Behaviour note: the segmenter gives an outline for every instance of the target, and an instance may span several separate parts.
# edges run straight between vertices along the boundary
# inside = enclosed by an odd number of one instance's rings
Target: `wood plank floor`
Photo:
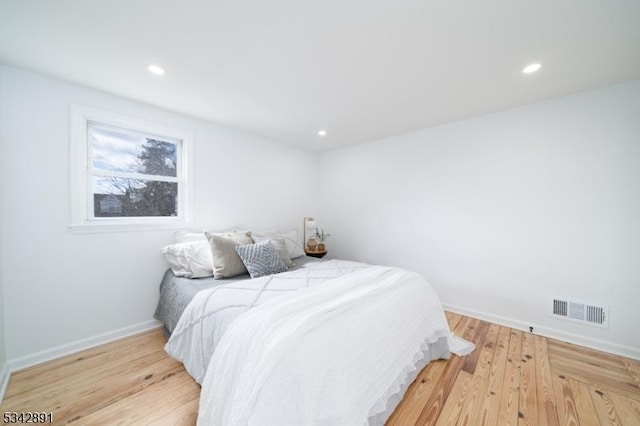
[[[470,355],[432,362],[419,375],[390,419],[388,425],[573,425],[640,425],[640,362],[580,347],[455,314],[446,313],[451,327],[456,334],[474,342],[478,348]],[[194,425],[196,420],[200,388],[187,374],[181,364],[169,358],[162,349],[166,340],[160,330],[155,330],[13,373],[0,412],[53,412],[54,424],[99,425],[139,424]]]

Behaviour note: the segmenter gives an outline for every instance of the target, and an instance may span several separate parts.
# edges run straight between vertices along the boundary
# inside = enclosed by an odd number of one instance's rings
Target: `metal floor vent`
[[[557,318],[561,318],[579,322],[589,325],[606,328],[608,328],[608,306],[600,306],[575,300],[563,299],[554,298],[552,302],[552,315]]]

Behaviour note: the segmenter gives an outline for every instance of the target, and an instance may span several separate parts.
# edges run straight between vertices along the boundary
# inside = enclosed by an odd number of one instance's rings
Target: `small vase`
[[[324,243],[320,243],[319,245],[318,243],[317,250],[320,252],[324,252],[326,249],[326,247]]]
[[[316,250],[316,248],[318,245],[316,240],[312,238],[307,241],[307,246],[309,250],[310,251],[312,252]]]

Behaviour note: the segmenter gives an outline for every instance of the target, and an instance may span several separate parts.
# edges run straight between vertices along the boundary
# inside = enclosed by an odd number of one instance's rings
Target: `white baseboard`
[[[163,325],[158,321],[154,320],[151,320],[141,323],[73,342],[35,353],[14,359],[9,360],[8,365],[11,372],[18,371],[28,367],[58,358],[126,337],[153,329]]]
[[[0,403],[2,403],[4,396],[5,392],[7,388],[10,376],[10,373],[9,364],[5,362],[0,368]]]
[[[640,349],[622,345],[615,343],[587,337],[551,328],[525,322],[510,318],[471,309],[449,304],[443,303],[443,308],[448,311],[478,319],[521,330],[528,332],[531,325],[534,329],[534,333],[543,336],[586,347],[638,360],[640,360]]]

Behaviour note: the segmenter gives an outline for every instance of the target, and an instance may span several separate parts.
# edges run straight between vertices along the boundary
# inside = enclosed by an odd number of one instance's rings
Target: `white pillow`
[[[273,238],[269,238],[253,237],[254,241],[257,243],[267,242],[271,242],[275,248],[278,254],[286,266],[289,268],[295,265],[295,264],[291,259],[286,243],[286,241],[282,238],[277,237]]]
[[[189,230],[179,230],[174,233],[175,244],[165,246],[161,251],[173,271],[174,275],[189,278],[199,278],[213,276],[214,274],[210,245],[205,235],[205,231]],[[234,232],[214,233],[214,235],[228,238],[233,238],[237,236],[247,236],[246,232],[239,233]],[[240,241],[247,242],[246,238]]]
[[[203,240],[185,242],[169,245],[162,248],[161,252],[170,265],[174,275],[183,277],[194,278],[213,276],[213,266],[209,244],[205,237]]]
[[[272,240],[276,238],[280,238],[284,239],[291,259],[294,259],[305,255],[304,249],[300,241],[298,231],[294,229],[284,232],[280,232],[277,228],[273,227],[258,231],[252,231],[252,236],[255,240],[256,238],[264,240],[264,239],[268,239]]]
[[[299,257],[305,256],[305,253],[296,229],[292,230],[278,233],[277,237],[284,239],[291,258],[292,259]]]

